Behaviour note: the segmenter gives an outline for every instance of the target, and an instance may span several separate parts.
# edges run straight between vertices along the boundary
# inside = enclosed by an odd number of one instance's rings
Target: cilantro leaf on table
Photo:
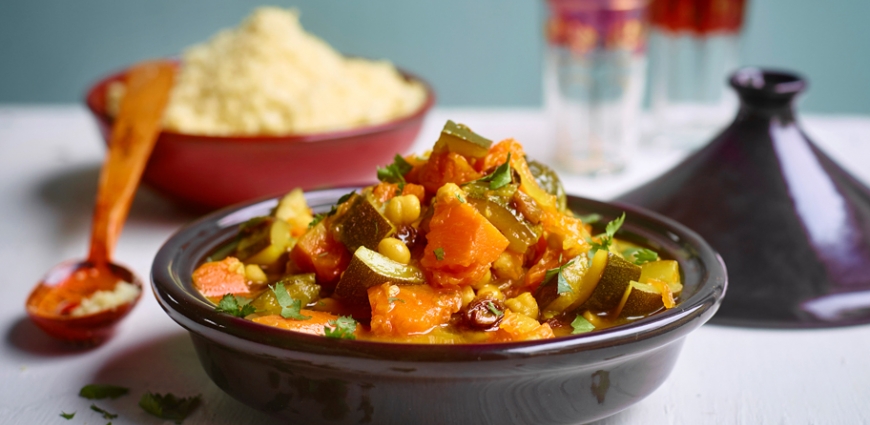
[[[240,303],[238,298],[232,294],[225,294],[221,299],[215,309],[215,311],[225,313],[242,318],[251,314],[255,313],[256,309],[251,305],[247,303]]]
[[[124,395],[128,394],[129,390],[128,388],[113,385],[93,384],[83,386],[78,395],[87,399],[103,399],[108,398],[115,399]]]
[[[489,186],[491,190],[495,190],[505,186],[511,182],[512,177],[510,163],[511,155],[509,152],[506,161],[502,164],[498,166],[494,172],[477,180],[483,182],[490,182]]]
[[[604,234],[599,236],[599,242],[592,242],[592,251],[603,250],[609,250],[610,246],[612,245],[613,239],[616,233],[622,225],[625,219],[625,212],[621,216],[609,222],[606,226]]]
[[[409,163],[400,155],[396,153],[393,163],[386,166],[386,167],[377,167],[377,178],[381,181],[389,183],[398,183],[400,191],[404,187],[405,183],[404,175],[408,173],[414,167]]]
[[[76,413],[76,412],[71,413],[67,413],[62,411],[63,412],[59,415],[62,417],[67,420],[69,420],[73,419]]]
[[[109,420],[114,419],[118,417],[118,414],[114,414],[107,411],[99,407],[94,404],[90,405],[90,409],[96,412],[101,413],[103,418]]]
[[[595,326],[585,318],[581,315],[578,314],[575,319],[571,322],[572,330],[571,334],[575,334],[586,333],[595,330]]]
[[[297,320],[307,320],[311,318],[311,316],[306,316],[301,314],[301,309],[302,305],[301,300],[293,299],[287,291],[282,282],[278,282],[274,286],[270,288],[273,292],[279,305],[282,307],[281,316],[285,318]]]
[[[341,316],[337,319],[329,320],[324,328],[324,332],[325,336],[330,338],[355,340],[355,337],[354,333],[356,329],[357,323],[351,316]]]
[[[201,395],[197,395],[192,397],[178,397],[170,393],[163,395],[156,393],[146,392],[141,398],[138,405],[147,412],[159,418],[176,421],[176,423],[181,423],[200,403],[201,399]]]
[[[644,248],[630,248],[625,251],[625,257],[637,265],[641,265],[650,262],[659,260],[658,254],[654,251]]]

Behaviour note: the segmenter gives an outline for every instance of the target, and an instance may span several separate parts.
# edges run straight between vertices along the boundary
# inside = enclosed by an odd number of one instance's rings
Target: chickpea
[[[460,293],[461,294],[462,304],[463,307],[467,306],[470,302],[474,300],[475,296],[474,289],[469,286],[463,286]]]
[[[537,319],[539,310],[537,303],[533,296],[529,292],[525,292],[516,297],[508,299],[505,302],[508,308],[517,313],[522,314],[533,319]]]
[[[484,284],[477,292],[478,298],[487,298],[502,301],[506,298],[504,294],[497,286],[490,284]]]
[[[479,281],[472,284],[472,287],[477,290],[481,289],[483,286],[489,284],[492,280],[492,273],[490,269],[487,269],[486,273],[483,278]]]
[[[255,264],[250,264],[244,267],[244,272],[246,279],[254,283],[261,284],[267,282],[267,277],[261,267]]]
[[[400,240],[393,238],[383,238],[378,245],[378,252],[387,257],[397,262],[404,264],[408,264],[410,261],[410,252],[406,245]]]
[[[403,195],[392,198],[387,204],[385,208],[385,215],[390,221],[397,225],[404,225],[411,224],[420,217],[421,211],[421,207],[419,199],[413,195]]]

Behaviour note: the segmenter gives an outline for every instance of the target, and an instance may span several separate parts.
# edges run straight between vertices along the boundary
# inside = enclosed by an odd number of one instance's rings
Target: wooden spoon
[[[72,260],[62,263],[51,269],[33,290],[26,301],[28,315],[36,324],[51,336],[68,341],[97,343],[109,337],[117,323],[130,311],[141,296],[142,282],[129,270],[111,262],[112,254],[126,218],[139,181],[160,131],[163,112],[173,83],[175,67],[169,62],[153,61],[133,66],[126,76],[126,91],[113,127],[107,155],[101,171],[93,220],[89,255],[85,261]],[[77,309],[83,301],[98,291],[114,291],[121,281],[134,285],[135,290],[125,285],[133,299],[105,309]]]

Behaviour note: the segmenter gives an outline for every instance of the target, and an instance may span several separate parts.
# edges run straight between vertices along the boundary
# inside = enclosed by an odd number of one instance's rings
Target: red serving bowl
[[[373,181],[375,166],[391,163],[395,153],[403,153],[413,144],[425,117],[435,101],[434,92],[426,82],[406,72],[402,72],[404,78],[422,83],[427,93],[427,98],[421,107],[410,115],[382,124],[345,130],[310,134],[293,134],[274,136],[211,136],[186,134],[168,131],[161,132],[143,176],[143,181],[166,196],[182,204],[200,209],[213,209],[252,199],[286,192],[298,186],[306,190]],[[108,144],[113,120],[106,111],[106,92],[110,83],[123,80],[127,69],[100,80],[88,92],[86,98],[87,106],[96,118],[101,132]]]

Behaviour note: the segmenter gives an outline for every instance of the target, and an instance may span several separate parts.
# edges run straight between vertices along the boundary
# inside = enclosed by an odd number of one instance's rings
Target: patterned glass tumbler
[[[569,172],[588,175],[619,172],[623,169],[640,136],[639,118],[646,76],[646,12],[647,0],[548,0],[547,42],[544,84],[547,109],[554,122],[558,164]]]

